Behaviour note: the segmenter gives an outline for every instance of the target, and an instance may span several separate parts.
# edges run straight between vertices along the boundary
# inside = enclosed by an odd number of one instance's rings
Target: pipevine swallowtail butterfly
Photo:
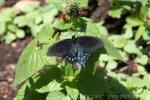
[[[50,56],[56,56],[64,58],[64,59],[73,65],[75,66],[73,67],[78,67],[80,66],[81,68],[81,65],[84,66],[91,52],[95,51],[97,49],[102,47],[103,45],[103,43],[99,38],[90,36],[83,36],[77,37],[73,36],[72,39],[65,39],[58,42],[48,48],[48,50],[47,55]]]

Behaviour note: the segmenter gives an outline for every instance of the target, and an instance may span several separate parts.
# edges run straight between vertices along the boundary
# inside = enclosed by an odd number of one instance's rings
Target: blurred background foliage
[[[18,98],[25,98],[21,95],[26,91],[30,91],[29,88],[37,91],[32,91],[33,95],[29,94],[26,94],[28,99],[35,96],[36,97],[38,93],[40,93],[45,96],[48,91],[52,91],[47,95],[47,100],[51,100],[56,97],[65,99],[70,97],[75,100],[79,97],[83,100],[85,99],[85,95],[87,95],[89,99],[92,92],[96,90],[90,88],[86,90],[86,86],[87,87],[97,86],[101,85],[101,95],[106,93],[111,94],[116,93],[120,95],[128,92],[133,95],[137,98],[141,100],[149,100],[150,96],[150,73],[150,8],[150,0],[84,0],[77,0],[80,6],[75,6],[75,9],[79,9],[80,13],[80,18],[77,19],[73,17],[76,16],[76,10],[74,10],[73,6],[67,6],[72,3],[65,0],[47,0],[42,4],[37,1],[31,2],[31,1],[24,3],[21,7],[16,4],[13,8],[7,7],[0,9],[0,41],[9,44],[13,42],[18,39],[23,39],[27,36],[31,35],[41,43],[48,43],[53,44],[55,40],[47,36],[52,36],[53,33],[61,33],[59,39],[63,39],[68,38],[75,34],[76,35],[82,35],[87,34],[100,37],[103,36],[107,37],[122,56],[125,62],[119,61],[115,58],[107,54],[101,54],[98,61],[99,68],[104,68],[108,72],[102,71],[103,75],[97,75],[102,76],[97,78],[95,74],[96,79],[93,79],[91,75],[84,74],[84,71],[79,74],[80,77],[79,82],[76,83],[72,77],[76,77],[75,72],[70,67],[66,67],[66,71],[63,77],[65,77],[65,82],[58,76],[62,75],[56,75],[57,71],[64,72],[62,65],[63,66],[67,66],[63,63],[59,64],[54,58],[49,58],[39,55],[44,55],[46,49],[37,51],[33,40],[27,48],[31,48],[23,54],[26,55],[21,62],[25,62],[30,57],[35,58],[32,62],[31,66],[36,68],[26,70],[28,74],[23,74],[26,78],[30,76],[38,70],[42,68],[42,66],[46,64],[48,65],[60,67],[62,70],[52,67],[50,75],[54,76],[48,80],[47,85],[44,87],[32,86],[43,80],[38,77],[32,79],[28,82],[19,90],[16,100],[21,100]],[[22,79],[22,74],[23,70],[19,69],[18,77]],[[5,1],[4,0],[0,0],[0,5],[3,5]],[[107,74],[107,81],[102,78],[106,76],[103,74]],[[32,52],[32,56],[28,57],[28,52]],[[78,88],[71,84],[79,84]],[[87,82],[88,79],[89,84],[85,84],[83,81]],[[47,74],[41,74],[44,76],[49,77]],[[46,59],[44,63],[39,61]],[[96,80],[98,85],[90,82],[96,82]],[[43,45],[47,48],[50,45]],[[55,88],[48,88],[53,86],[54,84]],[[20,79],[16,80],[19,84]],[[20,62],[18,66],[23,65]],[[67,98],[64,93],[68,92],[67,93]],[[89,77],[87,80],[85,76]],[[63,83],[64,86],[60,87]],[[96,91],[95,94],[99,93]],[[53,79],[56,80],[49,81]],[[90,93],[87,91],[92,91]]]

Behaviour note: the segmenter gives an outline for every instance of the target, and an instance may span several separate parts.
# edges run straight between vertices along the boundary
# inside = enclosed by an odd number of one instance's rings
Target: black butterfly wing
[[[62,40],[49,47],[48,50],[47,55],[50,56],[55,56],[62,57],[68,53],[71,48],[73,43],[72,39],[64,39],[66,40]]]
[[[91,52],[97,49],[102,47],[103,45],[103,43],[99,38],[90,36],[80,36],[82,37],[77,37],[76,40],[80,46],[81,46],[87,50],[89,52]]]

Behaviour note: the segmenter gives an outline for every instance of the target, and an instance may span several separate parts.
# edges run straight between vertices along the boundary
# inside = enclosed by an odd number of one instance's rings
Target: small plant
[[[121,33],[117,33],[114,35],[109,36],[107,28],[105,26],[105,21],[95,23],[88,18],[82,17],[78,14],[81,7],[86,7],[89,1],[85,0],[80,0],[77,2],[72,2],[68,5],[65,0],[47,0],[48,6],[45,7],[45,15],[41,21],[39,17],[37,26],[41,25],[40,31],[34,30],[33,34],[36,33],[35,38],[25,49],[21,55],[18,62],[16,74],[15,79],[15,85],[22,84],[21,88],[19,90],[15,100],[23,100],[21,99],[30,100],[36,99],[39,100],[55,100],[60,99],[64,100],[69,99],[78,100],[100,99],[104,99],[119,100],[120,98],[132,100],[137,98],[142,99],[146,97],[149,98],[148,96],[150,88],[149,85],[149,81],[150,75],[146,72],[144,68],[148,63],[150,52],[144,53],[144,49],[138,41],[144,40],[144,43],[146,43],[146,48],[149,48],[148,44],[150,40],[148,35],[149,29],[147,16],[148,6],[148,2],[140,1],[136,0],[132,1],[114,0],[112,2],[114,6],[109,10],[108,15],[113,18],[121,20],[125,13],[127,15],[124,20],[123,28]],[[94,52],[92,52],[85,65],[85,68],[75,70],[72,65],[65,61],[61,58],[55,57],[50,57],[46,56],[49,47],[55,43],[60,40],[71,38],[75,35],[76,36],[93,36],[101,39],[104,44],[103,48],[98,49]],[[122,73],[117,73],[113,71],[122,61],[127,62],[131,60],[131,57],[138,66],[138,72],[130,76]],[[46,9],[50,8],[54,10],[51,17],[49,17]],[[20,23],[21,25],[31,27],[34,23],[26,24],[27,21],[21,21],[25,23]],[[19,21],[24,16],[18,16]],[[139,12],[135,11],[139,8]],[[109,42],[111,40],[112,44]],[[114,49],[113,44],[115,47]]]
[[[119,92],[115,92],[116,88],[112,88],[112,91],[110,92],[111,87],[107,84],[109,80],[108,79],[104,79],[104,69],[95,70],[96,66],[97,65],[95,65],[99,58],[100,52],[101,54],[103,50],[99,49],[92,53],[90,57],[85,66],[85,69],[77,70],[73,69],[71,64],[68,63],[56,57],[47,57],[46,54],[48,50],[48,47],[58,40],[56,38],[52,38],[53,34],[57,35],[56,34],[54,29],[62,30],[66,30],[63,32],[59,33],[59,39],[63,39],[68,37],[65,36],[71,37],[74,35],[78,36],[83,35],[90,35],[98,37],[103,41],[106,52],[117,59],[122,59],[118,52],[117,51],[106,38],[106,37],[99,33],[100,32],[98,28],[103,26],[98,24],[98,25],[94,23],[89,19],[80,17],[74,18],[76,19],[69,18],[65,21],[59,19],[59,18],[55,20],[55,22],[51,25],[49,24],[44,26],[40,32],[36,37],[26,48],[20,57],[17,68],[16,76],[15,81],[15,85],[24,82],[22,87],[18,92],[17,96],[16,96],[15,100],[25,99],[29,100],[34,98],[35,100],[35,96],[38,95],[37,99],[41,100],[42,99],[52,100],[53,99],[64,99],[71,98],[75,100],[79,98],[81,99],[84,98],[96,95],[103,96],[100,98],[105,98],[106,94],[116,93],[119,94]],[[128,94],[128,93],[124,87],[121,87],[121,84],[117,83],[123,90],[122,94],[123,93]],[[91,34],[91,27],[94,27],[98,29],[98,30],[93,29]],[[83,24],[88,26],[86,27],[81,27],[79,26]],[[107,98],[113,98],[108,96]],[[112,80],[110,76],[109,78],[111,80]],[[62,26],[66,26],[67,27],[62,27]],[[91,82],[90,84],[88,83]],[[86,88],[89,87],[91,88]],[[95,89],[98,88],[100,89]],[[95,97],[98,98],[100,97]]]

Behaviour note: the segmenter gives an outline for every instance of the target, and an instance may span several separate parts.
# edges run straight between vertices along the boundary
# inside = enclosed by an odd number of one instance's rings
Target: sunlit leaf
[[[43,56],[42,56],[36,46],[37,45],[37,41],[35,38],[25,49],[21,55],[18,62],[16,72],[15,79],[15,83],[14,83],[15,85],[19,84],[24,81],[30,77],[34,74],[44,66],[44,61],[43,63],[44,59]]]
[[[48,41],[50,39],[52,39],[52,35],[54,34],[54,30],[52,26],[50,24],[46,24],[48,25],[43,26],[37,37],[37,38],[40,43]]]
[[[67,93],[73,100],[77,100],[79,93],[80,92],[76,89],[68,86],[64,87],[66,88]]]
[[[50,92],[62,90],[61,85],[61,83],[59,83],[55,80],[51,81],[48,85],[42,87],[42,88],[36,90],[41,93]]]
[[[115,7],[117,8],[113,7],[115,8],[110,9],[108,13],[108,15],[114,18],[120,18],[123,11],[123,8],[119,7]]]
[[[125,46],[123,45],[125,45],[127,40],[122,36],[118,35],[114,35],[110,37],[110,41],[111,40],[113,45],[117,48],[121,48]]]
[[[46,100],[68,100],[68,97],[63,93],[59,91],[52,91],[54,92],[49,92],[48,97],[47,95]]]
[[[133,16],[129,16],[128,18],[127,16],[126,22],[132,26],[135,27],[135,26],[139,26],[144,24],[143,20],[142,20],[137,17]]]
[[[143,25],[139,27],[135,35],[135,40],[137,40],[142,36],[145,31],[145,27]]]

